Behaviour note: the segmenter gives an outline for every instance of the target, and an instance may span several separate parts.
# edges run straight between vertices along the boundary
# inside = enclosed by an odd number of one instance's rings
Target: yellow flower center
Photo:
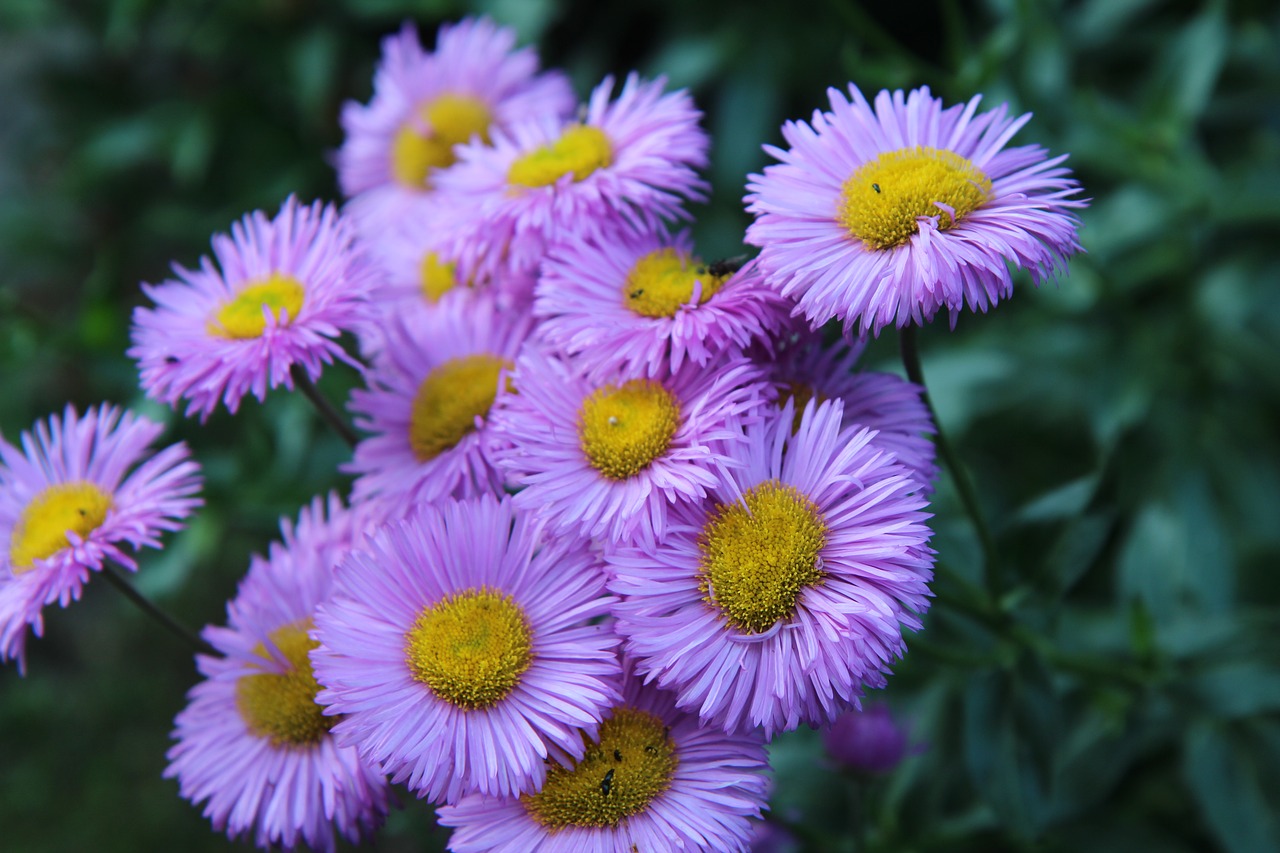
[[[818,559],[826,540],[826,524],[818,508],[805,494],[777,480],[769,480],[746,491],[741,502],[715,507],[698,538],[701,552],[700,585],[705,601],[719,609],[731,626],[746,634],[760,633],[770,628],[777,620],[788,618],[794,613],[801,590],[819,583],[824,575]]]
[[[297,317],[303,305],[305,292],[302,283],[292,276],[274,273],[263,279],[252,282],[221,307],[206,326],[210,335],[240,340],[260,337],[265,329],[267,324],[264,308],[277,318],[283,308],[286,315],[285,323]]]
[[[565,175],[572,174],[575,181],[581,181],[597,170],[609,166],[612,161],[612,145],[604,132],[594,126],[574,125],[566,129],[557,141],[527,153],[513,162],[508,172],[508,183],[516,186],[539,187],[552,185]]]
[[[580,445],[592,467],[610,479],[625,480],[637,474],[667,450],[680,422],[680,408],[677,399],[659,383],[645,379],[635,379],[618,386],[611,385],[597,390],[585,399],[579,412],[578,427]]]
[[[437,252],[429,251],[423,256],[420,266],[420,285],[423,296],[427,302],[434,304],[457,284],[457,266],[455,262],[443,261]]]
[[[341,718],[322,714],[323,707],[314,700],[320,687],[314,675],[308,653],[319,645],[306,634],[312,627],[311,619],[281,627],[269,633],[269,639],[291,667],[283,673],[269,671],[241,676],[236,683],[236,702],[237,708],[249,731],[256,736],[268,738],[274,747],[304,747],[316,745]],[[264,645],[260,643],[255,649],[256,654],[265,658],[268,654]]]
[[[479,136],[485,143],[489,143],[488,130],[492,122],[492,115],[487,105],[477,98],[462,95],[444,94],[421,106],[417,117],[426,127],[425,134],[418,122],[410,120],[401,127],[393,142],[391,157],[391,171],[396,180],[404,186],[419,189],[427,187],[429,173],[432,169],[448,167],[455,162],[454,146],[471,140],[473,136]]]
[[[646,254],[634,264],[624,284],[624,304],[638,314],[648,317],[673,317],[680,307],[690,303],[696,282],[702,282],[698,305],[704,304],[721,288],[729,275],[711,275],[695,258],[671,248],[664,248]]]
[[[918,230],[918,218],[939,216],[939,229],[948,230],[986,202],[992,189],[991,181],[969,160],[951,151],[916,146],[883,153],[859,167],[843,184],[837,217],[837,221],[871,250],[891,249],[906,243]]]
[[[477,354],[451,359],[432,370],[419,386],[412,403],[410,419],[410,445],[416,457],[425,462],[452,448],[476,428],[476,418],[487,415],[497,395],[500,371],[512,366],[511,362],[489,354]]]
[[[36,560],[49,558],[69,545],[67,534],[72,532],[83,538],[102,525],[113,504],[111,496],[94,484],[86,481],[77,481],[46,486],[24,507],[11,531],[10,560],[13,574],[17,576],[33,569]]]
[[[624,819],[643,812],[653,800],[669,788],[679,761],[674,744],[660,718],[643,711],[624,707],[615,709],[613,715],[600,726],[598,744],[584,738],[587,748],[585,756],[570,769],[554,761],[548,762],[547,777],[540,791],[522,796],[520,801],[532,819],[553,833],[566,827],[595,828],[615,827]]]
[[[476,710],[490,707],[508,695],[532,661],[532,635],[523,611],[509,595],[484,587],[455,594],[422,611],[406,636],[405,654],[407,663],[414,678],[428,687],[439,698],[465,710]]]

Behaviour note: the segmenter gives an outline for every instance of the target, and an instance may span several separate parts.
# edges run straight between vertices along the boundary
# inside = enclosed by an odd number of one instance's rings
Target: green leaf
[[[1205,723],[1194,728],[1188,737],[1183,758],[1183,776],[1213,834],[1229,853],[1252,853],[1280,849],[1280,790],[1273,786],[1274,769],[1280,762],[1280,755],[1260,751],[1269,745],[1265,739],[1249,737],[1249,732],[1234,728],[1225,729]]]

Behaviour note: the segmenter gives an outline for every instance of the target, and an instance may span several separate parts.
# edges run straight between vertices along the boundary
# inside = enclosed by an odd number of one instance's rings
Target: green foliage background
[[[9,440],[70,401],[82,408],[106,399],[166,420],[206,466],[208,506],[187,530],[144,561],[137,585],[192,626],[219,621],[248,560],[311,495],[347,482],[335,470],[348,453],[301,401],[282,393],[201,427],[144,400],[125,352],[139,282],[163,280],[171,260],[193,265],[213,234],[252,208],[276,209],[284,196],[338,198],[328,159],[341,140],[336,114],[345,99],[368,100],[380,37],[411,17],[429,34],[439,21],[485,10],[539,45],[546,64],[567,67],[582,95],[604,74],[639,70],[691,88],[713,135],[713,203],[696,212],[703,255],[735,255],[746,220],[740,206],[746,174],[766,164],[761,143],[780,143],[779,124],[825,106],[825,88],[855,80],[864,91],[928,84],[950,103],[978,93],[1037,115],[1017,139],[1065,152],[1092,199],[1069,279],[1034,290],[1025,279],[1007,305],[923,330],[924,368],[944,425],[970,470],[998,539],[1004,587],[994,598],[983,583],[978,544],[947,477],[936,496],[937,602],[884,695],[925,747],[880,781],[831,783],[814,732],[798,731],[775,743],[776,807],[812,850],[1259,851],[1280,849],[1280,350],[1280,13],[1271,2],[992,0],[906,4],[523,0],[127,0],[93,3],[5,0],[0,12],[0,429]],[[28,677],[0,670],[0,847],[12,851],[233,849],[161,775],[171,722],[196,678],[190,655],[99,582],[70,610],[47,609],[45,638],[31,641]],[[377,840],[382,851],[440,849],[428,808],[408,797]],[[875,365],[896,370],[892,334],[868,353]],[[321,385],[340,400],[355,378],[339,367]],[[852,828],[852,796],[866,820]]]

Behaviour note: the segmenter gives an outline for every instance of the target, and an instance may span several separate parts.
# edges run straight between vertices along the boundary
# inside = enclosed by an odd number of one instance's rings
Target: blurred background
[[[704,257],[739,253],[745,178],[769,162],[760,145],[781,143],[780,124],[826,106],[825,89],[854,81],[866,92],[927,84],[950,104],[977,94],[1036,116],[1015,140],[1066,153],[1091,202],[1069,278],[1036,290],[1022,277],[1014,297],[990,313],[922,330],[923,365],[943,424],[970,470],[1001,550],[1006,592],[993,606],[981,588],[979,545],[945,475],[934,506],[940,571],[935,605],[881,697],[910,729],[914,751],[890,775],[832,784],[816,732],[798,731],[775,742],[776,812],[798,828],[791,850],[1263,851],[1280,849],[1280,223],[1280,11],[1273,2],[997,1],[908,3],[570,0],[120,0],[113,2],[2,0],[0,29],[0,430],[8,440],[66,404],[122,403],[171,424],[164,441],[188,440],[205,468],[207,506],[186,531],[143,559],[137,586],[193,627],[218,621],[248,563],[313,494],[348,485],[336,467],[349,455],[302,400],[282,392],[201,426],[145,401],[125,349],[140,282],[165,279],[172,261],[194,266],[212,235],[252,209],[276,210],[284,197],[338,199],[331,161],[343,101],[368,101],[380,38],[412,19],[430,44],[437,23],[482,11],[514,27],[585,94],[605,74],[639,70],[691,89],[713,137],[711,203],[693,210]],[[0,669],[0,847],[8,851],[245,850],[219,835],[162,775],[172,719],[197,677],[189,654],[101,582],[70,610],[47,609],[45,638],[29,642],[29,676]],[[383,851],[442,849],[428,807],[407,796],[375,843]],[[356,377],[343,366],[327,372],[320,387],[341,402]],[[867,352],[870,366],[900,371],[889,333]]]

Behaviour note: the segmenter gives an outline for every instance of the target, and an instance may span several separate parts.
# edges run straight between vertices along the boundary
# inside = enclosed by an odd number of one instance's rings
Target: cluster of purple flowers
[[[761,250],[747,263],[698,259],[686,230],[686,203],[704,199],[708,142],[689,94],[637,76],[602,82],[579,107],[563,74],[544,71],[510,31],[482,18],[443,28],[430,52],[410,25],[385,41],[372,100],[343,110],[346,141],[336,158],[345,209],[288,200],[273,219],[256,212],[213,241],[215,258],[144,289],[155,305],[136,310],[131,351],[149,396],[202,417],[278,386],[313,380],[334,358],[358,366],[366,382],[348,404],[364,434],[345,469],[356,477],[350,498],[316,499],[245,576],[223,626],[203,632],[220,656],[198,656],[203,679],[178,717],[168,773],[219,828],[268,846],[333,848],[337,834],[355,841],[382,822],[394,782],[435,803],[457,851],[745,849],[770,790],[765,742],[800,725],[830,727],[884,680],[928,606],[932,559],[926,508],[935,475],[930,415],[919,388],[893,375],[856,370],[862,339],[827,340],[820,327],[832,319],[862,336],[1007,298],[1012,266],[1051,276],[1076,249],[1075,181],[1038,146],[1004,147],[1027,118],[942,105],[927,92],[831,95],[831,110],[783,128],[791,150],[767,149],[782,162],[749,179],[747,242]],[[21,659],[26,625],[40,629],[40,606],[71,597],[105,558],[133,566],[113,542],[152,545],[196,505],[197,468],[177,446],[123,477],[157,429],[105,407],[81,421],[72,410],[17,448],[0,443],[0,654]],[[344,332],[358,340],[359,360],[338,344]]]

